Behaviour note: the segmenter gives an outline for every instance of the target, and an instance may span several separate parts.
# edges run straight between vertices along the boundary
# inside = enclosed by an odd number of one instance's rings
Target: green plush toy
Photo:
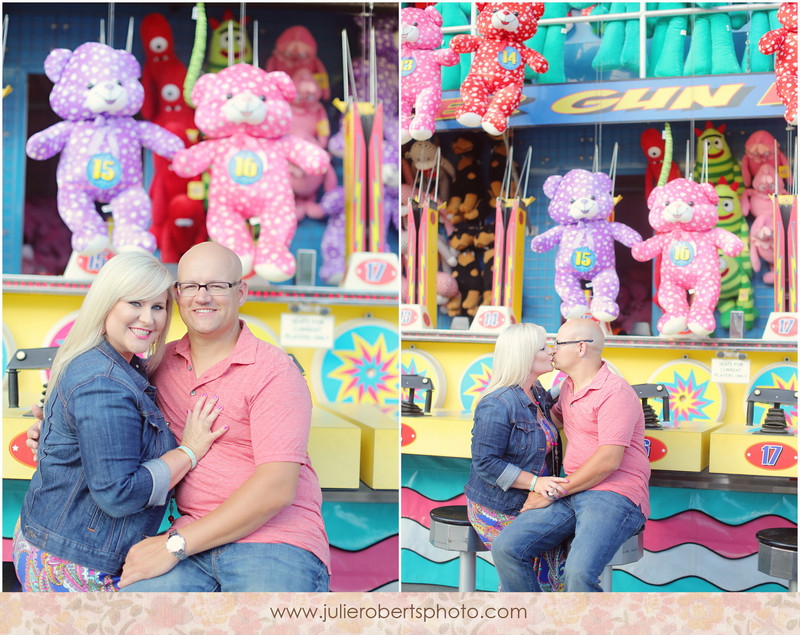
[[[647,77],[671,77],[683,75],[685,47],[685,41],[688,29],[688,18],[685,14],[678,16],[667,16],[659,18],[654,26],[649,55]],[[672,10],[688,7],[688,2],[659,2],[657,10]]]
[[[525,73],[525,80],[534,83],[562,83],[567,82],[564,65],[564,50],[567,34],[567,29],[564,25],[557,24],[546,26],[540,26],[534,36],[525,42],[526,46],[540,53],[548,60],[549,68],[545,74],[539,74],[527,67]],[[566,18],[572,9],[580,9],[591,6],[591,2],[546,2],[542,20],[559,19]]]
[[[741,66],[744,72],[769,72],[774,70],[774,55],[766,55],[760,52],[758,44],[763,35],[774,28],[780,28],[777,18],[777,10],[771,11],[751,11],[750,27],[745,51],[741,62]],[[770,26],[777,23],[779,27]]]
[[[634,18],[629,20],[614,20],[600,23],[601,44],[592,63],[593,69],[605,71],[626,68],[639,76],[639,20]],[[601,14],[612,14],[637,12],[640,7],[640,2],[613,2],[608,4],[604,3],[597,3],[592,10],[592,15]],[[648,38],[652,28],[653,20],[647,20]],[[647,3],[647,10],[656,9],[657,3]]]
[[[719,326],[727,329],[730,327],[731,311],[743,311],[745,327],[748,330],[752,328],[759,314],[755,306],[753,288],[749,277],[742,269],[736,258],[720,255],[721,261],[725,264],[721,273],[721,287],[719,299],[716,308],[720,315]]]
[[[732,74],[742,72],[735,52],[733,40],[733,30],[741,27],[747,20],[747,12],[738,12],[733,14],[721,13],[699,14],[693,16],[689,23],[691,30],[691,41],[684,67],[684,75]],[[695,5],[701,8],[712,8],[718,6],[727,6],[728,2],[702,2]]]
[[[718,128],[714,128],[712,122],[707,121],[704,130],[694,129],[698,137],[696,153],[696,160],[693,172],[694,180],[700,183],[704,156],[704,145],[708,141],[708,182],[717,183],[723,176],[729,184],[738,183],[741,188],[743,183],[741,168],[738,162],[734,157],[724,135],[726,124],[721,124]]]
[[[470,22],[470,3],[440,2],[434,6],[443,19],[443,27],[451,27],[468,26]],[[450,67],[443,66],[441,70],[442,90],[458,90],[470,69],[470,55],[462,55],[458,64]],[[457,34],[451,33],[444,36],[442,48],[448,48],[450,40]]]

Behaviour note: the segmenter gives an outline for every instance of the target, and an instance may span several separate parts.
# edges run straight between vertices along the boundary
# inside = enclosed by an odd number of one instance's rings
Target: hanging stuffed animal
[[[750,254],[753,271],[757,273],[761,271],[762,267],[761,262],[762,258],[767,263],[769,270],[763,274],[763,279],[764,283],[770,285],[774,284],[774,265],[775,257],[774,252],[773,221],[771,217],[764,215],[756,218],[750,230]]]
[[[420,171],[424,182],[436,177],[438,171],[438,202],[445,202],[449,200],[451,183],[455,175],[455,169],[449,160],[441,156],[437,165],[436,154],[439,147],[431,140],[413,142],[405,153],[405,158],[410,161],[411,173],[405,180],[413,182]],[[433,195],[434,185],[431,189],[431,198]]]
[[[421,140],[429,139],[435,131],[435,118],[439,110],[442,94],[441,66],[455,66],[461,58],[451,49],[440,49],[443,38],[441,29],[442,17],[434,6],[429,6],[424,9],[406,8],[401,11],[401,64],[400,68],[401,82],[401,130],[400,143],[404,144],[412,139]]]
[[[205,66],[205,73],[216,73],[223,69],[228,67],[229,48],[233,46],[232,56],[234,64],[239,63],[252,63],[252,50],[249,38],[246,31],[247,17],[244,26],[235,20],[231,11],[226,10],[221,21],[212,18],[208,18],[208,23],[212,30]],[[232,24],[233,41],[229,42],[229,23]]]
[[[661,255],[660,283],[657,292],[664,313],[657,323],[657,329],[663,335],[675,335],[687,329],[698,335],[709,335],[716,326],[713,312],[719,297],[721,282],[718,249],[728,256],[739,256],[743,247],[741,240],[729,232],[716,227],[718,196],[710,183],[701,184],[681,178],[655,188],[648,199],[649,223],[656,230],[656,235],[633,247],[632,254],[636,260],[644,262]],[[687,293],[692,289],[694,293],[691,307],[687,299]]]
[[[748,17],[746,12],[729,12],[718,11],[693,15],[690,20],[691,32],[690,45],[682,75],[691,76],[709,74],[737,74],[742,72],[735,50],[733,33],[747,22]],[[695,4],[702,8],[712,8],[729,5],[729,2],[700,2]],[[717,179],[709,179],[713,182]]]
[[[212,168],[209,192],[208,229],[211,238],[235,251],[242,261],[245,276],[252,270],[267,281],[278,282],[287,280],[294,275],[296,264],[289,247],[296,228],[295,204],[289,181],[289,161],[311,174],[323,174],[331,164],[328,154],[317,145],[289,135],[291,120],[291,103],[297,95],[291,77],[282,72],[268,73],[251,65],[237,64],[214,74],[200,76],[192,91],[191,100],[196,106],[195,124],[209,139],[177,154],[173,163],[174,170],[181,176],[190,177]],[[257,246],[253,241],[247,220],[255,217],[260,221],[260,233]]]
[[[455,176],[451,185],[450,197],[445,213],[448,219],[454,224],[479,221],[485,216],[484,199],[486,192],[486,186],[482,170],[476,159],[476,151],[477,137],[472,133],[458,135],[451,145],[453,151],[458,158],[458,162],[455,168]]]
[[[778,11],[778,19],[783,27],[764,34],[759,42],[759,50],[766,55],[775,53],[775,64],[776,88],[779,96],[786,108],[784,116],[786,121],[792,125],[797,125],[798,94],[797,90],[798,76],[798,50],[797,43],[798,21],[798,2],[783,2]]]
[[[613,186],[610,177],[603,173],[593,173],[577,168],[562,176],[556,175],[548,177],[543,186],[544,193],[551,199],[547,212],[558,225],[533,238],[530,248],[537,253],[543,253],[559,245],[556,261],[555,289],[562,300],[561,315],[566,319],[580,317],[590,310],[594,318],[602,322],[611,322],[619,316],[619,307],[616,302],[619,289],[619,281],[615,266],[614,241],[619,241],[629,247],[641,242],[641,237],[636,231],[621,223],[607,221],[614,208],[611,191]],[[581,287],[581,280],[592,282],[593,292],[591,307],[587,307],[585,295]]]
[[[194,123],[194,111],[185,102],[182,89],[187,73],[185,65],[175,56],[173,33],[165,17],[160,14],[149,14],[143,18],[140,31],[146,58],[142,74],[142,83],[145,95],[141,111],[142,116],[180,137],[186,147],[197,143],[199,135]],[[205,186],[200,178],[188,179],[178,176],[171,167],[171,161],[163,157],[153,156],[153,177],[149,192],[152,203],[152,222],[150,231],[156,238],[162,262],[176,263],[191,246],[207,240],[205,216]]]
[[[72,232],[72,248],[80,254],[100,253],[109,243],[107,226],[95,208],[94,202],[110,204],[114,222],[113,245],[115,250],[138,249],[155,252],[156,240],[148,231],[151,220],[151,203],[143,187],[141,146],[169,159],[184,146],[180,138],[154,123],[132,119],[143,104],[144,92],[139,80],[141,74],[140,65],[131,54],[99,43],[90,42],[81,45],[74,52],[67,49],[55,49],[47,56],[44,66],[46,75],[54,84],[50,97],[51,108],[64,120],[32,136],[27,142],[26,153],[34,160],[45,160],[61,152],[57,173],[59,214]]]
[[[660,131],[652,128],[645,129],[640,138],[640,143],[648,162],[645,175],[645,195],[647,198],[659,179],[661,174],[664,159],[665,149],[665,142]],[[681,177],[679,169],[676,163],[672,160],[667,180],[670,181]]]
[[[738,192],[739,184],[735,183],[730,186],[723,177],[715,187],[718,198],[718,218],[717,227],[729,231],[741,240],[743,247],[742,252],[737,257],[721,256],[726,264],[721,273],[721,289],[717,307],[721,317],[720,324],[724,329],[730,327],[730,314],[732,310],[743,311],[745,318],[745,328],[750,329],[758,315],[755,305],[754,289],[752,283],[752,267],[750,255],[749,228],[742,212]]]
[[[292,76],[298,97],[291,103],[292,119],[289,134],[317,145],[324,149],[330,136],[330,128],[326,111],[320,100],[322,91],[309,70],[302,68]],[[296,165],[290,163],[291,186],[295,196],[295,209],[298,220],[308,217],[316,219],[325,218],[325,213],[317,201],[320,187],[327,193],[337,186],[336,172],[331,168],[323,174],[308,174]]]
[[[508,161],[508,148],[505,142],[502,138],[498,138],[491,151],[490,156],[489,165],[487,169],[488,185],[488,206],[491,214],[496,209],[497,199],[503,194],[502,187]],[[517,184],[514,176],[518,171],[518,165],[516,161],[513,161],[513,168],[511,174],[511,181],[509,185],[509,191],[512,196],[516,189]]]
[[[767,216],[772,217],[774,205],[770,196],[774,194],[777,186],[777,194],[786,194],[787,192],[782,179],[778,178],[772,164],[765,163],[758,170],[753,179],[751,187],[745,189],[741,199],[743,215],[747,216],[751,214],[755,217]]]
[[[759,130],[750,135],[745,143],[745,154],[741,164],[743,182],[746,187],[750,187],[753,177],[762,165],[767,164],[774,167],[775,163],[775,150],[777,146],[777,162],[779,171],[785,171],[785,177],[791,180],[787,158],[779,148],[773,136],[765,130]]]
[[[704,130],[694,129],[698,137],[696,153],[696,162],[693,172],[694,180],[699,183],[704,159],[704,146],[708,145],[707,155],[708,159],[707,167],[708,181],[712,183],[718,182],[720,178],[725,177],[728,183],[743,183],[741,169],[739,164],[734,157],[724,135],[726,124],[721,124],[718,128],[714,128],[712,122],[707,121]]]
[[[315,39],[311,33],[305,26],[299,25],[287,28],[278,36],[272,54],[267,62],[266,68],[267,72],[282,71],[292,76],[301,69],[305,69],[311,73],[320,88],[322,100],[330,100],[330,86],[327,71],[322,61],[317,57],[318,47]]]
[[[548,69],[547,60],[539,53],[525,46],[524,42],[536,33],[538,21],[544,11],[544,3],[522,3],[501,2],[497,3],[476,3],[480,12],[477,19],[478,36],[468,35],[456,35],[450,42],[450,48],[460,54],[474,53],[470,71],[461,86],[460,92],[463,103],[455,112],[455,118],[462,125],[469,127],[482,126],[490,135],[499,135],[507,128],[508,118],[520,104],[526,64],[537,73],[545,73]],[[488,97],[494,95],[490,106]]]

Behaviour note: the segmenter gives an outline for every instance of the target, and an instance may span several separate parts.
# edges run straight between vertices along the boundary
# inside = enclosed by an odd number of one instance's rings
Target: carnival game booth
[[[81,229],[69,231],[75,219],[58,208],[56,160],[26,160],[26,140],[62,119],[48,107],[48,94],[55,89],[52,50],[74,51],[90,42],[101,64],[107,51],[124,58],[128,49],[141,67],[145,96],[134,126],[149,126],[151,121],[181,140],[181,146],[208,143],[214,134],[192,118],[202,110],[203,90],[183,92],[186,75],[216,88],[232,68],[255,74],[282,70],[295,81],[294,91],[304,98],[289,105],[275,104],[276,113],[288,111],[303,130],[291,130],[306,156],[322,156],[331,165],[324,174],[292,173],[292,208],[297,228],[285,243],[297,270],[290,275],[245,252],[239,255],[255,272],[247,277],[249,296],[240,313],[254,334],[292,354],[305,373],[314,402],[309,454],[323,490],[323,513],[332,553],[332,591],[396,590],[398,583],[398,494],[399,480],[397,278],[396,234],[372,213],[374,200],[363,200],[361,216],[354,215],[353,191],[374,191],[381,200],[391,200],[391,178],[384,192],[375,136],[397,134],[374,120],[377,110],[394,122],[397,90],[381,89],[387,99],[370,101],[365,88],[383,56],[395,58],[380,46],[394,41],[397,28],[397,5],[383,5],[370,12],[360,4],[306,5],[268,4],[236,5],[145,4],[27,5],[10,3],[3,6],[6,30],[3,167],[3,368],[13,368],[11,387],[4,374],[3,411],[3,557],[7,590],[16,579],[10,563],[10,539],[34,464],[24,442],[32,405],[40,399],[50,361],[40,350],[58,346],[69,329],[95,272],[120,245],[115,240],[132,221],[119,214],[124,204],[100,199],[90,212],[106,223],[106,247],[94,254],[85,253]],[[209,238],[225,243],[214,222],[213,176],[186,177],[175,186],[168,148],[162,146],[144,154],[143,185],[154,216],[150,234],[137,237],[170,268],[190,245]],[[230,176],[256,184],[276,162],[255,149],[232,158]],[[92,156],[86,176],[112,191],[117,176],[112,133],[96,149],[108,157]],[[357,244],[345,238],[346,224],[380,235],[378,253],[369,253],[374,243]],[[272,218],[263,215],[246,230],[257,242],[271,238]],[[352,37],[348,89],[342,80],[342,31]],[[353,128],[354,113],[360,113],[361,136],[339,130],[340,119]],[[186,330],[176,316],[169,339],[180,338]],[[386,158],[389,176],[398,172],[396,159]],[[373,56],[360,44],[374,34]],[[339,153],[329,161],[326,149],[338,143]],[[197,101],[194,112],[183,96],[191,93]],[[392,81],[392,74],[374,77],[372,83]],[[356,254],[350,269],[344,258]],[[270,186],[275,197],[280,184]]]
[[[605,361],[632,385],[665,386],[669,394],[668,409],[657,399],[647,400],[655,427],[645,430],[652,470],[650,493],[652,512],[644,532],[644,555],[639,561],[613,569],[614,591],[739,591],[786,590],[788,582],[759,572],[757,532],[767,527],[797,527],[797,231],[792,219],[796,205],[796,126],[784,100],[784,76],[756,46],[769,30],[780,29],[777,2],[703,8],[681,3],[640,15],[638,4],[545,3],[535,36],[526,30],[524,42],[503,42],[497,61],[511,69],[530,59],[519,102],[482,110],[478,60],[489,22],[480,20],[482,4],[439,4],[445,47],[460,53],[457,63],[440,66],[443,91],[433,137],[421,142],[412,118],[403,154],[411,185],[423,152],[438,162],[438,188],[411,187],[408,211],[438,209],[440,271],[449,265],[457,284],[449,288],[437,279],[435,293],[411,289],[430,280],[411,279],[407,305],[401,308],[402,377],[426,377],[431,413],[402,417],[402,588],[409,590],[458,587],[458,553],[433,547],[429,534],[433,507],[465,503],[474,401],[490,378],[495,335],[509,322],[529,321],[555,334],[565,317],[593,317],[607,330]],[[702,188],[717,208],[708,230],[726,229],[739,240],[716,244],[711,277],[673,292],[680,268],[700,254],[696,234],[687,239],[690,257],[676,247],[654,263],[649,247],[674,229],[650,223],[664,203],[659,192]],[[570,199],[607,197],[610,188],[613,204],[598,204],[603,237],[569,219]],[[477,553],[477,590],[498,590],[490,553]],[[710,287],[721,289],[700,324],[680,302],[703,307]],[[598,264],[611,261],[619,287],[598,276]],[[408,244],[434,261],[437,249],[410,237]],[[427,390],[415,390],[413,411],[423,411]],[[401,46],[401,67],[419,52]],[[550,63],[547,72],[524,45],[543,55]],[[417,318],[421,303],[430,316],[431,328]],[[760,145],[770,167],[752,161]],[[781,427],[773,430],[765,419],[770,412]],[[553,372],[543,383],[563,380]]]

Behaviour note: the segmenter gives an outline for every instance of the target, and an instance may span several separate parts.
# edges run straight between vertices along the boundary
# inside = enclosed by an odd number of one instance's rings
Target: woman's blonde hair
[[[521,386],[531,371],[535,356],[546,344],[546,331],[541,326],[530,323],[520,323],[511,325],[500,333],[496,341],[491,378],[481,395],[481,397],[501,388],[513,386]]]
[[[107,315],[118,301],[149,300],[167,291],[168,297],[166,305],[167,319],[164,328],[150,348],[147,369],[149,375],[157,368],[164,354],[164,348],[173,310],[174,302],[172,292],[173,278],[161,262],[147,252],[122,252],[112,258],[101,268],[88,291],[73,325],[56,354],[51,370],[45,400],[49,397],[61,374],[72,359],[98,345],[104,337],[104,326]]]

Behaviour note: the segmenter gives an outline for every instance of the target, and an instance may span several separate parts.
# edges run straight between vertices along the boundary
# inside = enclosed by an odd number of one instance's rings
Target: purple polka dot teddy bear
[[[615,267],[614,240],[619,241],[629,247],[642,241],[640,235],[627,225],[607,221],[613,210],[612,181],[608,175],[575,169],[562,176],[554,175],[546,179],[543,190],[551,200],[548,211],[556,226],[533,238],[531,247],[534,252],[541,253],[559,245],[556,262],[555,290],[562,299],[561,314],[565,319],[580,317],[590,311],[594,318],[602,322],[611,322],[619,316],[619,307],[616,302],[619,289],[619,280]],[[581,286],[581,280],[591,281],[593,291],[591,306],[587,306],[586,298]]]
[[[132,119],[143,104],[144,90],[139,81],[141,69],[135,58],[124,50],[115,50],[103,44],[91,42],[80,45],[75,51],[55,48],[46,58],[44,67],[47,77],[55,83],[50,96],[50,107],[64,120],[32,136],[27,142],[26,153],[34,160],[44,160],[61,153],[57,170],[58,195],[57,202],[59,213],[72,233],[72,247],[76,252],[87,255],[98,253],[110,245],[107,225],[95,209],[95,202],[110,204],[114,222],[113,250],[140,249],[155,252],[156,238],[148,232],[151,221],[151,203],[143,187],[141,150],[143,146],[168,159],[185,146],[180,138],[154,123]]]
[[[442,95],[441,66],[453,66],[459,62],[459,55],[449,48],[440,49],[443,40],[441,15],[432,5],[424,9],[406,8],[401,11],[401,145],[413,139],[426,140],[432,137],[435,129],[435,119],[440,106]]]
[[[193,88],[191,98],[196,105],[195,123],[208,139],[177,154],[172,165],[179,176],[191,177],[211,168],[207,225],[210,238],[234,250],[242,261],[245,276],[252,271],[269,282],[283,282],[295,274],[296,262],[289,248],[296,229],[295,201],[289,175],[289,161],[311,174],[323,174],[331,164],[328,154],[316,144],[288,134],[292,120],[291,103],[296,98],[296,88],[289,75],[281,71],[270,73],[246,64],[236,64],[217,73],[202,75]],[[254,243],[247,220],[255,217],[261,223],[258,244]]]
[[[632,256],[639,261],[648,261],[661,254],[660,282],[657,294],[664,313],[657,323],[657,330],[664,336],[679,334],[687,329],[696,334],[703,336],[710,334],[716,326],[713,312],[719,297],[721,285],[719,250],[727,256],[737,257],[743,249],[743,242],[731,232],[715,226],[718,220],[718,194],[710,183],[701,184],[685,179],[677,179],[654,189],[648,198],[649,222],[657,234],[632,248]],[[694,293],[691,305],[687,299],[687,292]]]

